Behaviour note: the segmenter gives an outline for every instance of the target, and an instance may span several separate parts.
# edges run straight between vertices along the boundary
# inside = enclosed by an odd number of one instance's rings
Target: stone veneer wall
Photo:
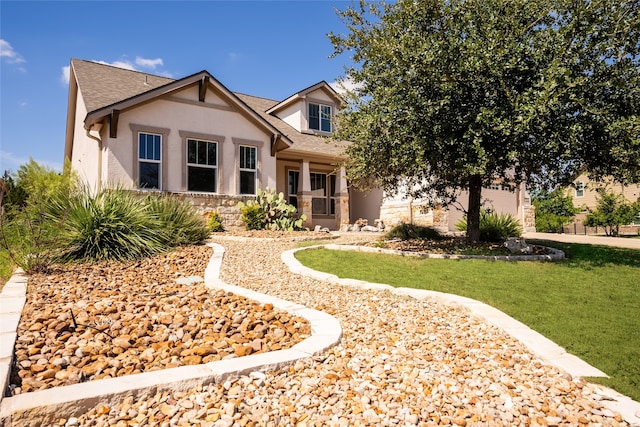
[[[405,201],[395,203],[391,202],[383,203],[380,209],[380,218],[384,223],[386,227],[393,227],[402,223],[411,223],[416,225],[433,227],[444,231],[448,230],[448,211],[443,207],[430,208],[426,205],[417,203],[413,204]]]
[[[255,196],[237,196],[216,194],[196,193],[165,193],[182,200],[189,201],[202,215],[207,217],[214,212],[217,212],[221,218],[223,227],[227,230],[234,229],[244,229],[244,224],[241,220],[241,212],[237,205],[240,201],[244,202],[255,199]]]

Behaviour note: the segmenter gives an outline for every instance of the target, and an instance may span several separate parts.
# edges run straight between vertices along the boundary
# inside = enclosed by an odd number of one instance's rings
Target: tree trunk
[[[469,194],[467,214],[467,243],[473,244],[480,242],[480,215],[481,201],[482,179],[480,175],[472,175],[469,180]]]

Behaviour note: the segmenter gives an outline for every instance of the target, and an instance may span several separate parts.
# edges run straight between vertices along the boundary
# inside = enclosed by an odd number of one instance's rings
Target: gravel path
[[[341,342],[324,354],[299,362],[287,369],[263,374],[257,373],[224,383],[200,387],[185,393],[159,392],[153,399],[145,401],[126,400],[117,407],[98,406],[82,416],[60,420],[60,425],[87,425],[236,426],[253,425],[276,426],[348,426],[479,425],[627,425],[620,416],[603,407],[595,388],[581,379],[573,378],[537,360],[521,344],[498,329],[471,317],[463,310],[429,301],[418,301],[378,292],[357,290],[330,285],[289,273],[280,260],[280,253],[294,246],[294,242],[215,238],[226,250],[221,277],[225,282],[253,289],[330,313],[341,322],[344,332]]]

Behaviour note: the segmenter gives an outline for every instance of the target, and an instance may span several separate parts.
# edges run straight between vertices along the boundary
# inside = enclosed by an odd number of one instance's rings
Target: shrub
[[[534,196],[532,202],[535,207],[535,222],[536,230],[540,232],[550,232],[554,233],[561,232],[564,225],[572,220],[579,211],[579,209],[575,208],[571,196],[565,196],[561,188],[559,188],[549,193],[541,193]]]
[[[60,222],[60,244],[55,254],[57,259],[61,261],[123,260],[135,259],[166,251],[176,246],[201,243],[209,234],[205,221],[188,203],[169,196],[158,196],[152,195],[142,198],[130,191],[120,188],[102,190],[94,196],[89,188],[84,188],[80,194],[73,198],[52,200],[49,213],[53,222],[56,218],[55,212],[66,212],[64,220]]]
[[[412,239],[435,240],[441,240],[444,238],[439,231],[431,227],[421,226],[403,223],[389,230],[385,236],[388,239],[396,239],[407,240]]]
[[[520,237],[522,232],[520,224],[512,215],[487,211],[482,209],[480,219],[480,240],[487,242],[500,242],[505,240],[510,237]],[[456,224],[456,229],[460,231],[467,231],[467,223],[466,216]]]
[[[264,191],[258,188],[256,199],[247,201],[247,204],[240,202],[239,206],[243,214],[243,221],[248,229],[263,229],[291,231],[306,230],[308,229],[302,226],[307,216],[296,217],[297,208],[287,202],[282,192],[276,194],[274,190],[267,189]],[[244,218],[248,215],[254,215],[259,216],[261,211],[262,215],[260,221],[256,218]],[[257,206],[260,211],[252,207]],[[251,210],[245,209],[252,206]],[[250,226],[247,220],[252,222]]]
[[[13,263],[28,272],[41,271],[46,269],[53,261],[54,254],[52,249],[58,247],[58,240],[60,231],[59,222],[64,221],[65,211],[55,212],[57,218],[52,220],[49,210],[49,201],[57,199],[67,199],[73,196],[77,190],[78,184],[77,178],[71,171],[70,163],[66,162],[62,174],[41,165],[31,159],[27,164],[21,165],[16,174],[10,175],[6,173],[3,178],[7,191],[3,198],[3,207],[0,219],[0,241]]]
[[[604,228],[606,235],[611,236],[615,236],[619,234],[619,225],[626,225],[632,223],[640,211],[640,197],[636,203],[629,202],[621,195],[601,189],[598,190],[599,195],[596,210],[589,212],[584,221],[584,225],[590,227],[595,227],[599,226]]]
[[[209,217],[207,223],[207,227],[210,232],[223,232],[224,230],[223,223],[222,225],[222,220],[218,212],[214,212],[209,215]]]
[[[247,230],[261,230],[265,228],[265,214],[262,208],[258,205],[254,204],[250,204],[250,200],[246,205],[244,204],[240,206],[241,213],[242,213],[241,219],[245,226]]]
[[[172,247],[191,244],[197,244],[201,243],[208,237],[209,233],[205,219],[198,213],[194,209],[189,203],[171,196],[159,196],[151,195],[146,198],[146,203],[150,209],[150,215],[156,216],[160,222],[163,231],[166,236],[168,245]]]
[[[56,256],[60,261],[119,260],[134,259],[169,250],[167,234],[163,228],[163,224],[145,201],[141,201],[131,192],[121,189],[104,190],[94,196],[86,187],[81,194],[67,201],[53,201],[57,205],[51,210],[67,209],[66,219],[61,225],[61,244]]]

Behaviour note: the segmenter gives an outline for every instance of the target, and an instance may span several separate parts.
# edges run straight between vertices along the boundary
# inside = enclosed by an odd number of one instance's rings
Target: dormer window
[[[332,116],[332,107],[328,105],[319,104],[313,103],[309,103],[309,129],[324,132],[330,133],[332,130],[331,118]]]

